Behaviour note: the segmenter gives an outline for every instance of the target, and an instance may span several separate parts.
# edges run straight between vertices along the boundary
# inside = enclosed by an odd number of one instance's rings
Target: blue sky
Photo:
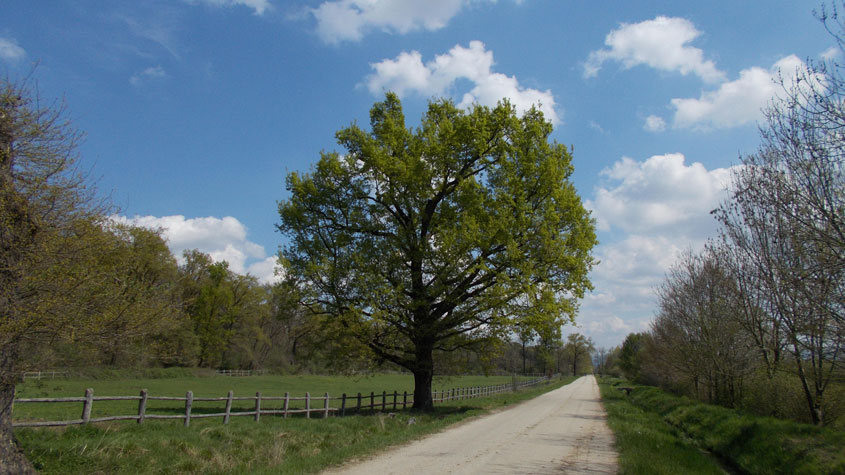
[[[698,248],[716,229],[708,212],[723,199],[731,166],[757,146],[760,110],[779,90],[772,80],[779,73],[788,76],[805,62],[835,55],[834,42],[811,13],[818,3],[790,0],[593,2],[569,0],[319,0],[295,2],[276,0],[53,0],[4,0],[0,5],[0,73],[12,79],[31,76],[43,100],[64,99],[74,124],[88,135],[79,151],[103,193],[110,193],[123,219],[163,228],[174,253],[195,247],[230,262],[231,269],[271,280],[274,255],[283,239],[275,230],[278,200],[285,199],[284,178],[289,171],[310,169],[322,150],[335,150],[334,132],[354,121],[367,125],[369,108],[389,89],[400,92],[409,124],[417,123],[430,97],[450,97],[460,104],[490,104],[506,96],[520,108],[538,102],[555,124],[554,140],[574,147],[575,184],[598,222],[600,245],[594,252],[602,262],[591,274],[596,290],[583,301],[577,327],[603,347],[619,344],[628,332],[645,330],[654,312],[654,289],[679,251]]]

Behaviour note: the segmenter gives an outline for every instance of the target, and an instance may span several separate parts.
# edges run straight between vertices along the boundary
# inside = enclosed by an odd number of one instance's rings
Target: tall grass
[[[719,474],[724,473],[717,462],[703,452],[691,441],[664,421],[659,414],[645,410],[631,403],[628,397],[605,380],[601,380],[599,384],[603,404],[608,415],[608,423],[615,435],[619,458],[619,474]]]
[[[607,394],[607,400],[622,399],[629,411],[639,411],[652,420],[655,428],[662,422],[681,441],[686,439],[714,454],[734,470],[746,473],[822,474],[845,473],[845,432],[767,417],[754,416],[717,406],[698,403],[682,397],[677,397],[649,386],[635,386],[630,396],[626,397],[605,383],[602,387],[603,397]]]
[[[394,444],[400,444],[439,430],[458,421],[527,399],[570,382],[572,378],[514,393],[507,393],[491,397],[450,402],[437,407],[434,413],[424,414],[409,411],[397,411],[391,416],[384,413],[312,420],[263,416],[258,424],[248,418],[233,418],[227,426],[216,419],[197,419],[186,429],[179,421],[148,421],[141,425],[131,422],[103,423],[59,429],[17,429],[16,433],[28,457],[44,473],[312,473],[354,458],[362,457]],[[314,376],[288,377],[276,382],[287,391],[340,392],[402,389],[402,375],[384,375],[365,379]],[[208,378],[217,382],[206,388],[216,395],[236,384],[236,392],[254,393],[256,388],[269,395],[272,375],[244,378]],[[127,394],[140,385],[146,385],[153,395],[153,381],[116,382],[114,387],[99,388],[99,380],[94,390],[100,394]],[[478,377],[457,377],[439,381],[445,387],[496,384],[497,379]],[[206,383],[195,379],[174,384],[179,379],[169,379],[158,389],[183,395],[187,387],[198,388]],[[75,395],[91,381],[68,382],[61,389]]]

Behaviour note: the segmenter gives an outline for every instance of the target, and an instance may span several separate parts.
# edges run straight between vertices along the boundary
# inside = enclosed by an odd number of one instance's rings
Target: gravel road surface
[[[593,376],[585,376],[568,385],[507,409],[463,423],[439,433],[377,455],[370,459],[346,465],[328,472],[338,474],[415,474],[419,473],[506,474],[584,473],[600,474],[617,472],[617,455],[613,447],[613,435],[606,423],[606,415],[601,405],[598,387]]]

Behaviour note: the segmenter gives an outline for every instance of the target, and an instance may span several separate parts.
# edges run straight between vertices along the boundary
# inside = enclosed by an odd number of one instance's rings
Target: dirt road
[[[371,459],[342,467],[329,473],[356,474],[470,473],[532,473],[617,473],[617,455],[613,448],[613,436],[605,421],[606,415],[600,403],[599,391],[594,376],[585,376],[568,385],[508,409],[464,423],[407,445],[390,450]]]

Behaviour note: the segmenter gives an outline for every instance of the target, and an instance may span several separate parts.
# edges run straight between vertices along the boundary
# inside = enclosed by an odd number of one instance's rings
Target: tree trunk
[[[37,473],[20,449],[14,436],[12,428],[12,406],[15,394],[15,387],[17,379],[16,369],[16,356],[9,346],[0,350],[0,474],[22,474],[27,475]]]
[[[522,375],[526,374],[526,341],[522,339]]]
[[[433,349],[431,345],[418,345],[416,352],[416,362],[413,371],[415,384],[413,409],[426,412],[432,412],[434,409],[431,389],[433,377]]]
[[[794,354],[800,380],[805,397],[808,405],[811,418],[813,424],[819,426],[823,425],[822,415],[820,409],[817,405],[809,386],[802,362],[798,345],[793,342]],[[820,396],[817,390],[817,397]]]

